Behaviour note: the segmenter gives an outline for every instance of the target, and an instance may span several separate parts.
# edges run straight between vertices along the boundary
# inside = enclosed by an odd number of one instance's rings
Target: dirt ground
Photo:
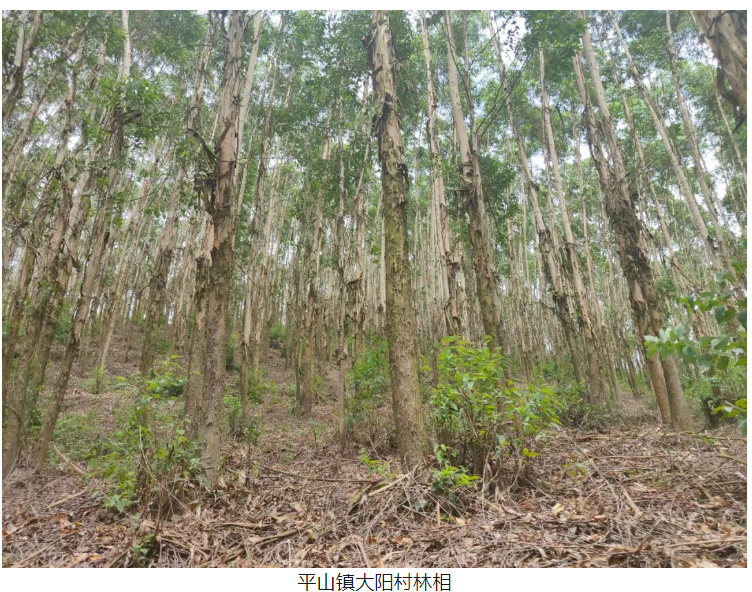
[[[173,516],[157,524],[150,519],[113,513],[92,496],[98,484],[83,477],[83,463],[63,462],[38,475],[21,466],[3,482],[3,567],[205,566],[276,567],[747,567],[747,510],[746,441],[731,429],[712,433],[670,433],[651,423],[597,434],[562,430],[541,447],[528,478],[514,487],[487,488],[454,504],[442,503],[432,492],[429,474],[383,477],[369,473],[354,442],[342,448],[333,442],[336,423],[333,403],[323,396],[308,421],[291,414],[293,377],[278,356],[265,359],[266,378],[281,386],[254,409],[262,433],[256,446],[224,442],[227,467],[217,490],[196,492],[196,500],[177,502]],[[100,429],[108,429],[123,394],[114,392],[92,395],[80,375],[72,384],[65,412],[90,412]],[[149,555],[138,560],[134,548],[149,534],[157,541]],[[124,374],[135,369],[132,361],[111,371]],[[397,459],[386,457],[395,471]]]

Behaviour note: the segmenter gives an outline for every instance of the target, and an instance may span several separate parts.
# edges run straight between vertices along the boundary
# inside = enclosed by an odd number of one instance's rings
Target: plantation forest
[[[746,567],[747,555],[747,242],[747,11],[11,11],[2,13],[2,377],[3,567],[75,567]]]

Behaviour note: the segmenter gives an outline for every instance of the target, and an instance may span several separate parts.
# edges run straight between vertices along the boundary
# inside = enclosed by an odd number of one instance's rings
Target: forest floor
[[[541,446],[530,477],[514,488],[487,489],[456,504],[438,504],[428,476],[371,474],[359,457],[360,448],[352,441],[343,449],[335,442],[335,402],[322,395],[309,420],[293,416],[294,377],[276,354],[263,360],[267,378],[279,387],[253,409],[262,433],[255,446],[225,442],[226,468],[217,490],[197,492],[194,500],[177,501],[172,517],[159,522],[136,515],[119,515],[102,507],[102,500],[92,496],[99,484],[83,475],[85,464],[70,448],[65,460],[36,475],[20,465],[3,483],[2,527],[3,566],[91,567],[141,565],[159,566],[320,567],[659,567],[747,567],[747,511],[746,441],[731,431],[672,433],[647,423],[593,434],[565,429]],[[112,430],[124,393],[115,391],[94,395],[86,390],[87,381],[79,375],[72,381],[63,419],[80,416],[91,434]],[[124,362],[121,342],[111,373],[135,372],[135,363]],[[149,535],[155,543],[147,556],[138,559],[138,547]],[[399,466],[395,456],[380,455],[394,467]]]

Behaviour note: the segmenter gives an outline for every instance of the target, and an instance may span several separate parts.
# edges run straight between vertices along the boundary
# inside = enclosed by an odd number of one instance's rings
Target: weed
[[[54,441],[59,448],[71,459],[83,459],[94,441],[98,438],[100,429],[96,421],[96,415],[92,410],[84,413],[65,413],[60,416],[55,426]],[[51,461],[57,460],[58,455],[52,450],[47,458]]]
[[[363,449],[359,456],[359,460],[366,466],[368,474],[376,474],[382,477],[391,479],[395,478],[395,474],[390,470],[390,466],[388,462],[370,458],[368,454]]]
[[[234,395],[226,395],[223,400],[228,432],[232,437],[240,439],[244,442],[250,444],[255,444],[258,440],[260,433],[256,422],[254,418],[250,418],[244,421],[242,414],[242,405],[239,397]]]

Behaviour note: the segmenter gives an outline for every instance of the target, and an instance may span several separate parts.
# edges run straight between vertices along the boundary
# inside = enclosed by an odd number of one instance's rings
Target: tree
[[[425,437],[425,432],[418,374],[418,362],[415,341],[415,322],[412,307],[413,302],[408,256],[406,200],[407,169],[403,161],[403,151],[396,81],[396,63],[388,13],[384,11],[373,11],[371,27],[364,40],[372,76],[376,109],[374,129],[378,144],[378,158],[381,169],[381,180],[383,193],[386,278],[386,329],[389,346],[389,360],[393,408],[400,456],[407,469],[415,469],[421,463]]]
[[[233,186],[234,170],[237,165],[238,140],[237,133],[240,104],[236,97],[240,93],[242,54],[242,46],[248,18],[244,11],[229,11],[226,24],[227,36],[218,117],[220,133],[215,146],[214,155],[215,165],[211,191],[207,198],[206,208],[211,218],[209,229],[211,240],[211,267],[209,271],[207,284],[206,327],[204,338],[204,354],[200,377],[191,376],[191,380],[201,380],[201,394],[198,419],[198,437],[202,452],[202,461],[211,483],[215,482],[219,475],[220,418],[223,393],[225,321],[234,256],[233,243],[236,218],[233,205],[234,197]]]
[[[501,306],[498,290],[497,274],[493,262],[489,227],[482,184],[479,159],[479,151],[472,110],[472,100],[470,89],[466,86],[465,91],[471,122],[472,149],[465,123],[460,100],[458,74],[458,61],[452,29],[451,11],[445,11],[445,26],[447,38],[447,73],[452,115],[460,148],[462,191],[463,199],[470,223],[469,233],[472,258],[483,325],[486,335],[491,336],[493,346],[504,347]]]
[[[733,106],[739,109],[742,119],[747,117],[747,18],[746,11],[726,10],[706,10],[704,11],[692,11],[695,19],[711,47],[719,63],[718,68],[718,85],[721,91]],[[726,81],[730,88],[726,91]]]
[[[602,190],[606,198],[605,207],[614,230],[618,253],[624,275],[629,283],[628,292],[635,323],[641,335],[655,335],[663,327],[663,315],[657,300],[653,274],[646,250],[646,246],[642,226],[637,217],[629,188],[622,150],[619,144],[592,46],[589,32],[586,28],[581,39],[601,117],[601,125],[596,122],[594,111],[591,105],[579,56],[572,58],[577,83],[586,116],[591,152],[597,167]],[[671,356],[661,363],[653,357],[648,360],[651,383],[664,421],[672,421],[680,427],[688,426],[688,418],[676,356]],[[601,147],[601,132],[604,136],[612,165],[608,163]],[[580,11],[579,16],[584,19],[584,13]]]

